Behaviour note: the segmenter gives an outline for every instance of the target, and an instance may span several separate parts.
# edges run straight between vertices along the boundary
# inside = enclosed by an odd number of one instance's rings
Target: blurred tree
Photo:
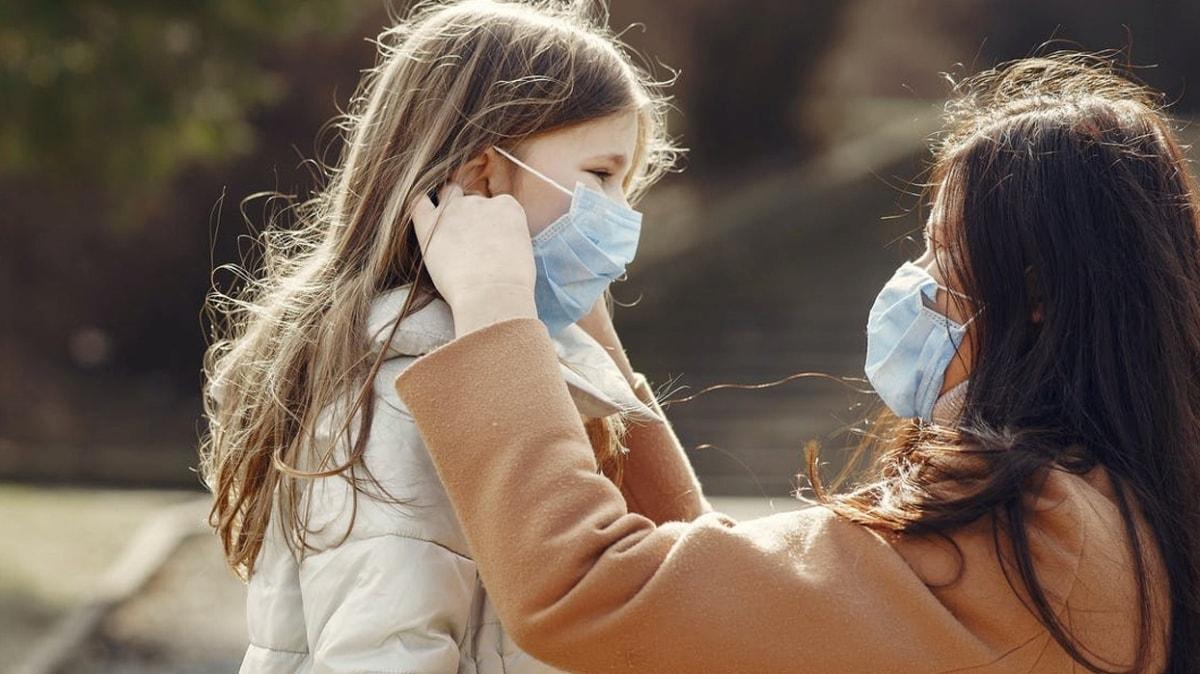
[[[679,76],[672,90],[678,97],[682,119],[673,120],[673,131],[684,135],[692,151],[686,163],[694,177],[744,174],[748,170],[794,161],[819,144],[820,139],[812,137],[806,118],[805,99],[822,54],[838,32],[846,3],[839,0],[757,0],[748,3],[725,0],[657,0],[653,3],[634,0],[612,0],[611,25],[640,52],[651,56],[646,63],[661,78],[676,70]]]
[[[319,127],[336,114],[364,68],[372,66],[375,47],[366,40],[384,26],[386,5],[345,0],[213,0],[204,3],[102,2],[39,3],[26,0],[0,0],[0,287],[0,463],[0,472],[75,479],[126,474],[129,467],[106,449],[165,460],[180,470],[170,479],[190,481],[184,467],[193,463],[200,355],[204,346],[199,315],[213,265],[238,260],[236,240],[248,230],[238,207],[247,195],[266,189],[302,193],[313,177],[299,163]],[[247,213],[252,229],[266,222]]]
[[[353,12],[348,0],[208,0],[191,4],[130,0],[125,2],[5,0],[0,11],[0,174],[30,177],[51,183],[96,186],[109,196],[117,210],[113,223],[137,224],[148,201],[153,201],[188,162],[216,162],[252,150],[256,134],[246,114],[279,99],[286,82],[264,65],[264,57],[274,49],[318,34],[335,35],[350,24]]]
[[[328,158],[317,130],[338,112],[376,52],[368,41],[412,0],[207,0],[203,2],[0,0],[0,312],[0,475],[15,445],[30,457],[76,446],[88,460],[63,477],[125,475],[125,465],[106,466],[100,446],[131,447],[138,456],[165,456],[179,468],[194,460],[196,396],[203,337],[198,316],[213,265],[239,260],[239,237],[267,223],[266,204],[242,200],[265,189],[303,197],[317,185],[303,157]],[[811,126],[814,75],[834,79],[843,89],[828,89],[853,106],[860,96],[904,96],[911,79],[927,82],[920,95],[938,96],[944,91],[936,73],[961,60],[971,70],[1024,54],[1052,35],[1075,38],[1091,49],[1126,46],[1125,24],[1132,26],[1134,62],[1162,64],[1145,75],[1194,110],[1196,94],[1182,84],[1199,66],[1190,32],[1200,18],[1200,4],[1178,0],[1090,3],[1084,13],[1073,0],[927,2],[923,0],[610,0],[613,27],[647,56],[660,78],[681,71],[674,93],[681,115],[670,124],[692,150],[688,175],[721,188],[731,180],[750,180],[810,151],[822,138]],[[819,58],[849,32],[841,51]]]

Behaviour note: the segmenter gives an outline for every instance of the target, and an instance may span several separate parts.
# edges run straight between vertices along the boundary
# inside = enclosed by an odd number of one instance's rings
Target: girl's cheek
[[[569,207],[569,200],[556,198],[556,195],[537,195],[525,201],[520,200],[526,212],[527,222],[531,236],[535,236],[545,229],[555,220],[567,211]]]
[[[517,182],[513,187],[511,194],[518,202],[525,212],[531,236],[535,235],[546,227],[550,221],[546,216],[546,206],[544,202],[544,196],[538,191],[537,186],[526,182]]]
[[[526,206],[527,222],[530,232],[531,237],[537,235],[547,227],[551,220],[541,209],[533,208]]]

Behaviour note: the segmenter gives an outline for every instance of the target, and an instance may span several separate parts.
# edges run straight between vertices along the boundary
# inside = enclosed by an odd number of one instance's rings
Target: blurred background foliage
[[[201,309],[214,266],[240,260],[247,236],[265,225],[281,202],[247,198],[268,190],[303,199],[321,184],[307,158],[322,158],[338,139],[328,128],[376,57],[372,38],[409,4],[403,0],[214,0],[193,3],[8,0],[0,4],[0,304],[0,476],[30,480],[196,485],[191,472],[200,425],[198,390],[203,337]],[[804,368],[857,375],[862,317],[874,287],[903,252],[887,245],[920,224],[914,189],[946,83],[940,73],[964,74],[1031,52],[1052,37],[1063,47],[1122,49],[1147,81],[1165,91],[1182,117],[1197,108],[1199,3],[1161,0],[1147,2],[852,0],[610,0],[611,22],[660,79],[676,78],[673,130],[691,150],[684,173],[671,177],[645,201],[649,224],[643,261],[618,297],[645,301],[617,318],[640,365],[661,382],[680,374],[692,385],[770,377]],[[776,409],[756,398],[740,407],[680,409],[680,429],[694,443],[733,439],[742,422],[787,429],[788,447],[778,438],[744,443],[789,456],[807,436],[821,436],[838,423],[787,425],[781,416],[805,401],[789,399]],[[847,401],[825,397],[811,403],[847,412]],[[745,458],[753,472],[771,472],[773,463]],[[799,283],[828,284],[798,297]],[[773,490],[786,490],[787,471]],[[690,265],[666,264],[687,255]]]
[[[137,204],[162,198],[178,172],[190,164],[214,164],[253,151],[258,134],[249,115],[280,100],[288,84],[270,54],[314,38],[332,39],[346,29],[355,12],[350,3],[321,0],[215,0],[193,3],[135,2],[45,2],[14,0],[0,5],[0,96],[6,111],[0,122],[0,171],[56,182],[87,183],[102,188],[110,203],[120,208],[115,226],[136,226],[146,210]]]

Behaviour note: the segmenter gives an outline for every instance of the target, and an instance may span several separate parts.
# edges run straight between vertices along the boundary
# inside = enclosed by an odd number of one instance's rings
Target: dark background
[[[203,303],[214,265],[238,261],[245,236],[262,227],[278,202],[248,196],[275,190],[303,198],[320,183],[309,159],[333,156],[328,121],[347,103],[362,70],[374,64],[372,38],[405,3],[294,0],[112,3],[9,0],[0,9],[0,480],[195,487]],[[691,151],[685,171],[666,180],[642,205],[647,213],[644,251],[615,297],[640,303],[616,314],[634,362],[657,383],[700,387],[717,383],[767,381],[804,369],[860,377],[865,313],[878,287],[912,248],[902,238],[921,224],[916,191],[947,84],[941,73],[961,75],[1036,51],[1047,39],[1088,49],[1123,49],[1145,79],[1166,92],[1183,119],[1200,105],[1199,2],[946,1],[612,0],[612,23],[662,77],[679,70],[673,131]],[[861,417],[868,399],[832,382],[804,381],[763,392],[718,392],[670,410],[687,445],[714,444],[692,454],[708,488],[715,493],[784,493],[792,486],[803,441],[817,437],[833,450],[849,441],[838,431]]]

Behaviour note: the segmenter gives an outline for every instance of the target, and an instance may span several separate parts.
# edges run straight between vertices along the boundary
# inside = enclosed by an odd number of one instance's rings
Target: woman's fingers
[[[422,254],[427,254],[432,237],[441,213],[441,208],[433,203],[428,195],[422,194],[413,205],[412,214],[413,226]]]
[[[413,206],[412,217],[419,244],[423,253],[426,252],[431,241],[437,224],[450,201],[462,195],[462,188],[453,182],[445,184],[437,190],[438,203],[436,205],[428,194],[422,194],[415,202]]]
[[[516,200],[509,195],[490,197],[465,194],[462,185],[450,182],[438,189],[436,205],[429,195],[421,194],[412,205],[412,223],[422,251],[426,269],[438,290],[453,307],[459,298],[473,297],[482,299],[473,303],[486,307],[488,295],[511,293],[518,288],[531,299],[534,280],[532,249],[524,211]]]

